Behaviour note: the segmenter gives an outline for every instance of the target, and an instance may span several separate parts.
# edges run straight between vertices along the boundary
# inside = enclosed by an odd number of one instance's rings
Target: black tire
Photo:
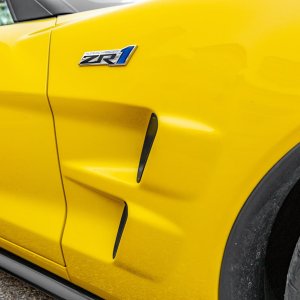
[[[284,300],[299,300],[300,298],[300,239],[299,239],[296,245],[290,264],[287,277],[285,293]]]

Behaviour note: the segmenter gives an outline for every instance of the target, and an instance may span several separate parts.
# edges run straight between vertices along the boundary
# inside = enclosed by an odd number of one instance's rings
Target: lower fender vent
[[[115,258],[118,250],[119,246],[124,230],[127,221],[128,215],[128,206],[125,201],[125,204],[123,212],[119,226],[117,235],[113,251],[113,259]]]

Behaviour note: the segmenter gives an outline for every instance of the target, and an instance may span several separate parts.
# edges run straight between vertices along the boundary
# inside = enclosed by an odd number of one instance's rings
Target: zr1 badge
[[[136,45],[132,45],[126,47],[122,49],[114,50],[110,50],[96,51],[88,52],[84,53],[79,65],[82,66],[104,65],[109,66],[125,66],[136,49],[137,47]]]

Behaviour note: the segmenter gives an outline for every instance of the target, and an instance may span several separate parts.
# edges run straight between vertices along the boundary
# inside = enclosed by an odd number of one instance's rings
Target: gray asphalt
[[[21,299],[36,300],[53,300],[55,299],[47,295],[41,291],[14,277],[0,270],[0,299],[15,300]]]

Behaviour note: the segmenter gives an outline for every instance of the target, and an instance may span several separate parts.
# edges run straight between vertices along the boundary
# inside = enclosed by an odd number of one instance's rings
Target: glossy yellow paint
[[[300,4],[296,1],[240,1],[236,0],[190,1],[144,1],[131,6],[60,17],[52,36],[49,93],[56,120],[58,141],[69,211],[63,242],[63,247],[69,274],[73,282],[108,299],[217,299],[219,275],[224,248],[231,228],[238,213],[251,191],[272,166],[300,141],[300,63],[300,42],[294,38],[300,35]],[[131,44],[139,45],[128,66],[122,68],[96,67],[79,68],[78,63],[84,51],[121,48]],[[135,182],[138,163],[148,120],[152,111],[158,115],[159,129],[141,184]],[[113,241],[120,217],[122,200],[128,204],[129,215],[116,260],[112,259]]]
[[[56,263],[46,258],[42,255],[39,255],[33,252],[21,247],[14,243],[12,243],[4,239],[0,238],[0,242],[1,248],[2,248],[26,260],[43,268],[44,269],[49,271],[57,275],[66,280],[70,280],[67,272],[66,267]]]
[[[53,124],[53,119],[47,98],[48,58],[51,29],[55,25],[56,19],[30,22],[0,27],[0,54],[1,60],[0,95],[0,126],[1,136],[0,159],[1,170],[0,183],[0,246],[36,263],[53,272],[67,278],[64,268],[64,261],[60,243],[66,212],[64,195],[60,176]]]
[[[2,176],[0,181],[1,205],[0,218],[1,246],[46,268],[107,299],[195,299],[218,300],[218,286],[222,257],[228,236],[239,211],[259,181],[300,139],[300,40],[300,3],[293,0],[264,1],[216,0],[148,0],[131,5],[59,17],[55,25],[55,19],[0,27],[0,56],[3,60],[2,67],[8,73],[0,79],[0,119],[3,146],[0,150]],[[126,67],[111,68],[102,66],[81,68],[77,65],[85,51],[117,49],[134,44],[139,46]],[[138,164],[149,119],[153,112],[158,116],[159,129],[141,183],[136,182]],[[49,98],[55,117],[57,139],[68,213],[61,245],[61,235],[64,229],[65,205],[56,153],[53,123],[47,100],[47,79]],[[117,255],[113,260],[113,249],[125,202],[128,206],[128,218]],[[49,79],[46,71],[51,33]],[[66,261],[68,276],[63,266]]]
[[[57,25],[52,34],[49,94],[56,121],[58,143],[69,211],[63,241],[63,248],[69,274],[73,282],[108,299],[217,299],[219,275],[224,247],[235,218],[252,190],[273,165],[300,141],[300,42],[296,37],[300,35],[300,4],[296,1],[185,0],[157,1],[143,1],[134,5],[59,17]],[[93,50],[116,49],[134,44],[139,46],[127,67],[112,68],[100,66],[80,68],[78,64],[84,52]],[[152,111],[158,115],[159,129],[141,184],[135,181],[139,158],[148,121]],[[119,223],[123,200],[128,204],[129,215],[116,260],[112,259],[113,242]]]

